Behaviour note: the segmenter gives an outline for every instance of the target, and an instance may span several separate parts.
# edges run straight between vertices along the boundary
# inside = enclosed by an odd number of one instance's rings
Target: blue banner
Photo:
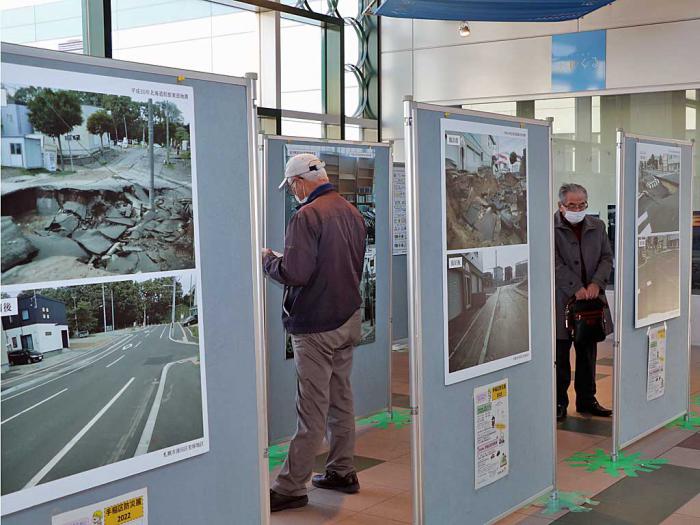
[[[606,30],[593,31],[556,35],[552,36],[551,76],[552,92],[571,92],[606,89]]]

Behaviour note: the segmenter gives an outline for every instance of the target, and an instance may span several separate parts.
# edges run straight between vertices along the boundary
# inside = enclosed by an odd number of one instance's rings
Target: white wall
[[[382,18],[382,116],[383,138],[396,141],[395,152],[397,160],[403,160],[403,115],[402,102],[404,95],[413,95],[416,101],[453,104],[500,99],[534,99],[549,95],[551,86],[551,34],[607,29],[607,86],[610,93],[621,93],[635,91],[667,91],[670,84],[681,84],[688,89],[700,87],[700,0],[618,0],[613,3],[579,20],[555,23],[512,23],[474,22],[470,24],[472,32],[467,38],[459,37],[457,22],[429,21]]]
[[[68,330],[67,325],[43,324],[35,324],[7,330],[4,332],[8,338],[16,337],[17,341],[16,349],[21,348],[21,335],[32,335],[34,349],[39,352],[44,353],[62,349],[63,346],[61,334],[62,330]],[[46,335],[49,331],[52,335]]]

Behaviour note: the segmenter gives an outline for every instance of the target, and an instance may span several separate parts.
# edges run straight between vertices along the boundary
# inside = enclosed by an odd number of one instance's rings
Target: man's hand
[[[261,258],[264,260],[268,255],[272,255],[273,253],[273,251],[271,249],[267,248],[263,248],[261,254]]]
[[[582,287],[576,292],[575,296],[576,300],[583,300],[587,299],[587,295],[588,293],[587,289]]]
[[[600,289],[598,285],[594,283],[590,283],[587,288],[586,291],[587,295],[586,299],[595,299],[599,296],[600,292]]]

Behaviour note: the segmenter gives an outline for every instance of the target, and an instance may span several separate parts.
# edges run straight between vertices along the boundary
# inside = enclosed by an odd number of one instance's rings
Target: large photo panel
[[[2,316],[2,341],[10,365],[1,374],[2,508],[5,514],[209,451],[203,339],[202,334],[193,91],[191,87],[2,63],[2,267],[0,293],[17,307]]]
[[[445,263],[443,277],[444,316],[445,384],[451,384],[530,360],[531,350],[529,331],[529,283],[527,129],[447,119],[441,119],[442,155],[443,250]]]
[[[681,147],[641,142],[636,143],[635,163],[637,196],[636,201],[636,234],[635,269],[636,292],[635,297],[635,327],[639,328],[680,316],[680,265],[679,248]]]

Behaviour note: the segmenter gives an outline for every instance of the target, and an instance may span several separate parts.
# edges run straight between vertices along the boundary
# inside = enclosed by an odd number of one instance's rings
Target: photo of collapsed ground
[[[661,233],[675,232],[679,231],[679,213],[680,155],[680,148],[641,143],[637,145],[638,176],[637,181],[638,186],[637,203],[637,233],[644,236]]]
[[[174,277],[150,278],[77,286],[23,291],[10,295],[18,298],[18,315],[2,317],[4,345],[11,363],[24,352],[43,355],[43,360],[30,364],[13,364],[2,372],[0,399],[2,403],[2,496],[120,461],[185,443],[190,451],[203,447],[204,434],[199,329],[197,302],[198,287],[194,272],[184,272]]]
[[[529,328],[528,245],[493,248],[446,256],[447,276],[447,293],[449,372],[453,373],[492,361],[526,353],[529,349]]]
[[[446,237],[448,250],[459,250],[493,246],[522,244],[527,242],[527,161],[526,157],[527,141],[526,137],[510,137],[447,131],[445,139]]]
[[[671,233],[638,238],[637,259],[637,326],[644,326],[680,315],[680,296],[679,233]]]
[[[138,102],[127,96],[50,89],[36,86],[21,86],[3,83],[2,130],[2,223],[2,281],[4,285],[185,269],[195,267],[190,123],[183,116],[183,104],[192,102],[179,99]]]

